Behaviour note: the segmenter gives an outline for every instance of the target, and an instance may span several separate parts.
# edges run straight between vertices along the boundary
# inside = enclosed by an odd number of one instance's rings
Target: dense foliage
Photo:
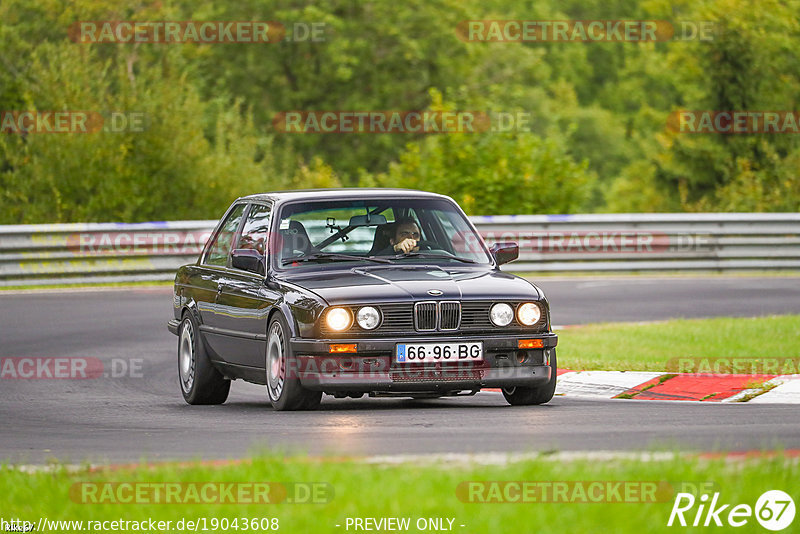
[[[609,1],[410,0],[405,2],[337,0],[327,2],[251,0],[233,2],[70,0],[4,0],[0,5],[0,110],[84,110],[137,112],[146,118],[142,130],[77,134],[0,134],[0,223],[216,218],[237,195],[258,191],[305,187],[396,186],[420,188],[452,195],[471,213],[561,213],[591,211],[800,211],[800,135],[753,134],[749,135],[685,134],[667,128],[669,115],[678,110],[795,110],[800,92],[800,31],[798,2],[770,0],[625,0]],[[531,118],[529,131],[440,134],[299,134],[278,132],[272,123],[277,113],[293,110],[427,110],[523,111]],[[460,21],[477,19],[713,21],[714,39],[658,42],[467,42],[456,31]],[[289,33],[281,43],[253,44],[76,43],[69,38],[70,25],[84,20],[189,21],[281,20]],[[324,23],[324,41],[293,40],[294,22]]]

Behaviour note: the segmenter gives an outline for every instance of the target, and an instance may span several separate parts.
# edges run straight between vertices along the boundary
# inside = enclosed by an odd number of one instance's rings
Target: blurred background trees
[[[565,213],[595,211],[800,211],[800,135],[685,135],[666,129],[668,115],[675,110],[797,110],[800,93],[800,9],[796,1],[754,0],[625,0],[609,1],[411,0],[406,2],[334,0],[329,2],[250,0],[236,2],[68,0],[4,0],[0,5],[0,110],[83,110],[144,112],[145,130],[86,134],[0,134],[0,220],[1,224],[84,221],[130,221],[217,218],[234,197],[259,191],[311,187],[392,186],[420,188],[451,195],[471,214]],[[276,131],[271,122],[278,112],[293,110],[421,110],[425,109],[529,112],[531,131],[461,134],[289,134]],[[479,43],[460,40],[454,28],[468,19],[629,19],[716,22],[715,40],[648,43]],[[279,20],[291,31],[293,22],[325,22],[324,42],[286,40],[275,44],[79,44],[68,39],[69,26],[80,20]]]

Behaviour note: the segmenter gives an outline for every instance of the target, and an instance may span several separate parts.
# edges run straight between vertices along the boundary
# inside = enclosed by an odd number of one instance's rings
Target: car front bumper
[[[168,331],[174,335],[178,335],[178,330],[180,323],[177,319],[173,319],[168,321],[167,326]]]
[[[489,388],[518,387],[534,387],[548,383],[556,369],[551,364],[558,337],[552,333],[529,335],[473,337],[444,336],[403,339],[337,339],[315,340],[295,338],[291,340],[292,351],[298,366],[298,376],[303,386],[309,389],[330,392],[448,392]],[[401,343],[460,343],[483,342],[483,362],[434,362],[423,364],[400,364],[395,361],[396,344]],[[356,353],[330,354],[331,344],[356,344]],[[518,343],[522,339],[542,339],[542,348],[520,350]],[[524,353],[524,363],[518,360],[519,353]]]

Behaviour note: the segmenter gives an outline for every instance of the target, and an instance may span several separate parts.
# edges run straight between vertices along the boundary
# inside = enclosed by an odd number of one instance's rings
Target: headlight
[[[331,308],[327,313],[325,319],[329,328],[336,331],[343,331],[349,328],[352,323],[352,317],[350,312],[344,308]]]
[[[514,315],[512,307],[505,303],[496,303],[490,310],[490,320],[497,326],[506,326],[511,323]]]
[[[537,304],[529,302],[520,305],[517,310],[517,318],[520,323],[526,326],[531,326],[537,323],[541,317],[541,310]]]
[[[366,306],[359,309],[356,315],[356,321],[361,328],[365,330],[371,330],[377,327],[380,322],[380,314],[376,308],[370,306]]]

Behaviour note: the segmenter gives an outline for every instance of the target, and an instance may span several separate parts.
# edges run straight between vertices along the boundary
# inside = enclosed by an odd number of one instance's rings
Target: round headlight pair
[[[531,326],[537,323],[541,317],[541,309],[537,304],[530,302],[519,305],[516,312],[517,320],[522,324],[526,326]]]
[[[541,309],[536,303],[528,302],[518,306],[516,313],[516,317],[520,324],[527,326],[531,326],[537,323],[541,317]],[[515,316],[513,308],[508,303],[496,303],[490,310],[490,318],[493,324],[502,327],[509,325]]]
[[[513,319],[514,313],[512,308],[509,304],[503,303],[497,303],[492,306],[490,310],[490,320],[497,326],[503,327],[509,325]]]
[[[343,308],[331,308],[326,314],[325,319],[327,326],[334,331],[344,331],[351,327],[353,323],[353,316],[349,309]],[[378,310],[371,306],[360,307],[356,314],[356,321],[361,328],[365,330],[372,330],[378,326],[381,318]]]
[[[374,307],[370,306],[366,306],[359,309],[356,315],[356,321],[361,328],[365,330],[370,330],[374,329],[379,325],[381,318],[379,311]]]

